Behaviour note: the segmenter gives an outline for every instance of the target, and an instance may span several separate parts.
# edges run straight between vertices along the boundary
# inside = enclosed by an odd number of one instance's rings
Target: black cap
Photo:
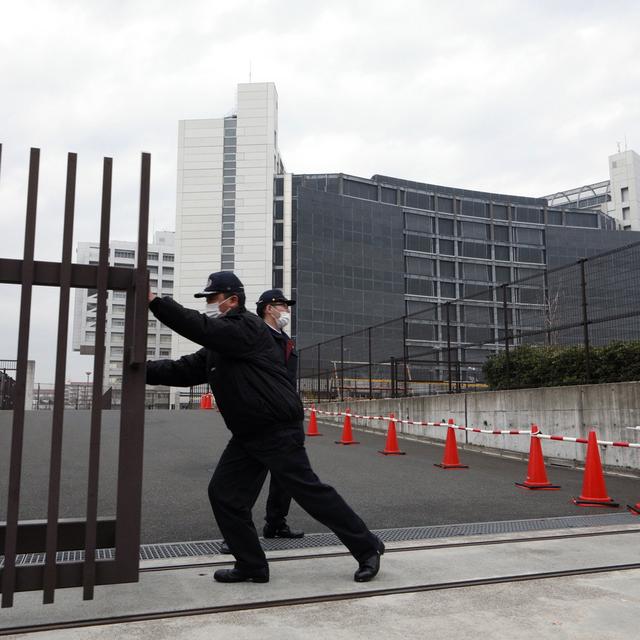
[[[295,305],[295,301],[287,299],[284,295],[281,289],[271,289],[262,293],[257,303],[256,303],[258,307],[268,305],[266,304],[284,303],[290,306]]]
[[[202,291],[193,295],[197,298],[206,297],[220,293],[244,293],[244,286],[237,276],[233,272],[227,271],[221,271],[210,274],[206,285]]]

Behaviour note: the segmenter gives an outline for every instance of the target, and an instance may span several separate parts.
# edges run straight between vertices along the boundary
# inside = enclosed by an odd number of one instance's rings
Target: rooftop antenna
[[[621,143],[618,141],[616,142],[617,146],[617,152],[620,153],[621,151]]]

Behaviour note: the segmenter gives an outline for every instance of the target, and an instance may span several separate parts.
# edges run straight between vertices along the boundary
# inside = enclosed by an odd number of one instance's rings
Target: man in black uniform
[[[269,582],[269,568],[251,517],[256,485],[263,482],[268,471],[307,512],[334,532],[360,564],[353,577],[358,582],[369,581],[378,573],[384,546],[333,488],[321,482],[312,470],[304,447],[303,408],[294,386],[290,382],[278,348],[265,322],[245,309],[244,286],[232,272],[218,272],[211,275],[204,290],[194,295],[208,299],[205,314],[184,308],[170,298],[161,298],[149,293],[149,307],[155,317],[181,335],[204,347],[197,352],[174,361],[164,360],[147,363],[147,383],[174,386],[192,386],[209,382],[221,413],[232,436],[219,461],[209,485],[209,497],[216,521],[236,560],[234,568],[215,571],[214,578],[220,582]]]
[[[283,330],[290,323],[290,306],[294,305],[295,301],[286,299],[281,289],[270,289],[262,293],[257,303],[257,315],[263,319],[269,328],[272,336],[282,353],[282,360],[285,365],[288,377],[295,388],[297,379],[297,362],[298,358],[294,342]],[[302,538],[305,533],[290,528],[286,521],[292,499],[290,494],[271,476],[266,508],[265,524],[262,535],[266,538]],[[228,545],[223,541],[220,548],[221,553],[231,553]],[[256,489],[256,498],[263,486],[259,485]]]

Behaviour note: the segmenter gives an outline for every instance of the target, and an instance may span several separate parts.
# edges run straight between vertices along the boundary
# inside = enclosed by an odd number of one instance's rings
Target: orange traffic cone
[[[589,433],[588,440],[585,469],[582,492],[579,497],[573,499],[574,504],[581,506],[599,506],[620,507],[607,493],[601,463],[597,440],[595,431]]]
[[[460,464],[458,455],[456,438],[455,436],[455,432],[452,426],[449,426],[447,432],[444,454],[442,462],[434,465],[443,469],[462,468],[469,468],[468,465]],[[453,420],[449,419],[449,425],[453,424]]]
[[[532,427],[532,435],[530,445],[530,450],[528,467],[526,480],[522,483],[515,482],[516,485],[527,489],[536,490],[559,490],[560,486],[551,484],[548,480],[543,457],[540,439],[533,435],[539,432],[538,426],[534,424]]]
[[[388,428],[387,438],[385,448],[384,450],[378,452],[384,455],[405,455],[405,452],[400,450],[398,444],[395,424],[394,415],[395,414],[391,413]]]
[[[351,421],[350,409],[347,408],[343,426],[342,437],[340,441],[335,442],[336,444],[347,445],[358,444],[360,443],[353,440]]]
[[[627,505],[628,509],[632,512],[638,515],[640,515],[640,502],[639,502],[635,504],[637,505]]]
[[[312,406],[311,413],[309,423],[308,430],[306,434],[308,436],[320,436],[322,435],[318,430],[316,415],[316,411],[315,406]]]

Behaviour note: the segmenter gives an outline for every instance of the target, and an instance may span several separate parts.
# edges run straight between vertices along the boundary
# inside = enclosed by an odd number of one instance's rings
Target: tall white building
[[[640,156],[634,150],[624,150],[608,157],[609,173],[609,179],[600,182],[561,191],[545,197],[551,207],[568,207],[580,209],[597,207],[614,219],[617,227],[623,230],[640,231]]]
[[[106,320],[104,386],[117,388],[121,385],[124,341],[125,292],[109,290]],[[148,262],[151,289],[164,296],[172,296],[174,288],[174,232],[162,231],[154,234],[153,243],[148,246]],[[75,300],[72,344],[74,350],[84,354],[94,354],[97,299],[97,290],[76,289]],[[171,330],[160,324],[151,314],[148,321],[147,355],[149,359],[167,358],[171,357]],[[137,243],[124,241],[110,241],[109,266],[133,267],[136,263]],[[76,261],[81,264],[98,264],[99,252],[99,244],[83,242],[78,244]]]
[[[608,205],[607,213],[616,219],[624,230],[640,230],[640,156],[632,150],[628,150],[609,156],[610,190],[611,199]]]
[[[234,271],[245,285],[248,309],[253,310],[260,293],[275,283],[285,287],[285,292],[291,292],[289,278],[280,282],[274,276],[274,177],[285,172],[278,149],[278,98],[274,83],[238,84],[236,112],[226,117],[212,119],[184,120],[179,122],[176,224],[176,262],[175,299],[185,306],[201,310],[204,302],[194,299],[193,294],[203,288],[210,273],[221,270]],[[195,351],[199,347],[174,334],[173,358]],[[291,238],[290,205],[285,212],[282,201],[275,215],[284,216],[284,224],[278,224],[278,233]],[[290,263],[290,243],[282,239],[282,248],[275,257],[277,262]],[[277,188],[290,189],[290,175]]]

